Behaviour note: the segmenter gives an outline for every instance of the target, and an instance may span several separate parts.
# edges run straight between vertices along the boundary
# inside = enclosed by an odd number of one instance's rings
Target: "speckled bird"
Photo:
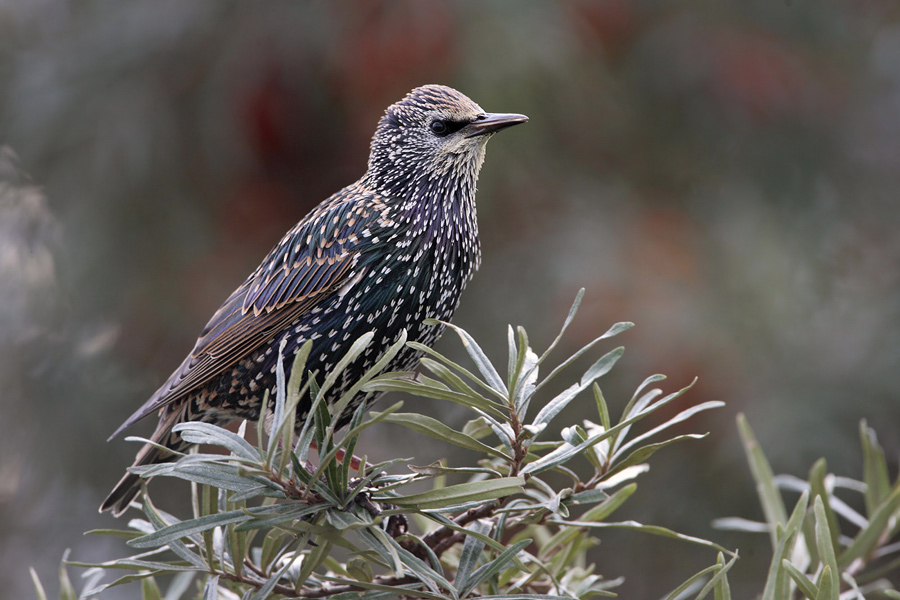
[[[522,114],[489,114],[462,93],[445,86],[429,85],[417,88],[387,109],[374,134],[366,172],[359,180],[328,198],[297,223],[211,318],[190,353],[172,375],[112,436],[152,413],[159,412],[159,423],[151,439],[157,444],[181,452],[189,447],[172,428],[179,423],[198,420],[223,425],[235,419],[259,419],[265,390],[275,390],[278,349],[285,342],[283,363],[288,377],[294,354],[309,339],[314,343],[306,368],[324,378],[361,334],[375,332],[372,344],[341,376],[326,400],[335,401],[396,342],[405,328],[409,339],[431,346],[443,332],[441,327],[422,324],[428,317],[448,321],[457,307],[463,290],[480,263],[480,252],[475,203],[476,182],[484,159],[486,143],[495,132],[529,120]],[[140,477],[127,472],[100,507],[120,516],[140,490]],[[137,454],[134,467],[172,460],[173,455],[147,443]],[[422,354],[406,346],[386,367],[385,371],[414,369]],[[296,427],[302,427],[310,405],[308,397],[298,407]],[[365,396],[359,393],[340,419],[343,425]]]

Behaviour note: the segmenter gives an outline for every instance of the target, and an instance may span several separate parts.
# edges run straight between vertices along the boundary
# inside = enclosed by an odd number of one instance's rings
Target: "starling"
[[[173,460],[173,455],[159,446],[182,452],[189,446],[172,428],[181,422],[200,421],[223,425],[235,419],[259,420],[265,390],[274,390],[279,349],[284,340],[283,364],[288,378],[293,355],[309,339],[314,343],[306,367],[323,379],[362,334],[374,331],[373,343],[344,372],[325,400],[335,402],[406,330],[409,339],[431,346],[442,333],[442,327],[422,324],[426,318],[449,320],[457,307],[463,289],[480,263],[480,250],[475,207],[476,184],[488,139],[497,131],[529,120],[524,115],[487,113],[467,96],[447,86],[427,85],[415,89],[385,111],[372,140],[367,170],[361,179],[326,199],[291,229],[212,317],[190,353],[160,389],[111,436],[156,411],[160,420],[150,443],[139,450],[133,467]],[[140,490],[139,476],[127,472],[99,509],[121,515]],[[417,365],[421,353],[405,346],[384,370],[410,370]],[[311,405],[308,397],[298,405],[296,427],[301,428]],[[343,425],[366,395],[357,395],[338,421]]]

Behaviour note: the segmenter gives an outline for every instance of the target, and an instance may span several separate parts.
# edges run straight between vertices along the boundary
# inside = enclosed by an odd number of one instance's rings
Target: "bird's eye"
[[[449,132],[449,128],[447,124],[443,121],[439,120],[435,120],[429,125],[433,133],[438,136],[444,136]]]

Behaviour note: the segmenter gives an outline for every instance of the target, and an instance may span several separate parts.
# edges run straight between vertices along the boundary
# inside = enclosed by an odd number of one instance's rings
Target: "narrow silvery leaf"
[[[407,343],[408,347],[415,349],[426,355],[434,358],[442,363],[449,368],[454,370],[468,379],[475,384],[495,397],[501,406],[505,406],[508,402],[508,395],[506,390],[500,391],[496,390],[493,386],[462,366],[450,360],[426,345],[416,342],[411,341]],[[439,321],[434,321],[437,323],[444,323]]]
[[[632,520],[620,522],[598,522],[576,521],[567,521],[552,519],[547,522],[557,525],[564,526],[582,527],[592,529],[628,529],[665,537],[673,538],[714,549],[718,551],[725,552],[731,555],[732,553],[719,545],[711,541],[696,537],[678,533],[667,528],[654,525],[647,525]]]
[[[519,362],[519,350],[516,345],[516,337],[512,326],[508,324],[508,354],[509,358],[508,367],[508,383],[509,389],[512,389],[515,383],[515,376]]]
[[[771,528],[770,533],[774,548],[777,544],[775,529],[777,525],[784,525],[787,520],[786,508],[779,492],[774,483],[772,470],[749,425],[743,414],[738,414],[738,427],[751,470],[757,486],[757,490],[766,520]]]
[[[225,448],[238,456],[254,461],[259,460],[259,453],[242,437],[221,427],[208,423],[194,421],[176,425],[173,430],[179,433],[184,440],[194,444],[204,444],[217,445]]]
[[[883,449],[878,442],[875,431],[868,426],[865,418],[860,422],[859,429],[863,449],[864,463],[864,475],[863,480],[866,485],[866,491],[864,495],[867,514],[871,516],[890,492],[890,479]]]
[[[350,349],[338,362],[334,369],[330,371],[318,392],[316,396],[321,396],[326,394],[342,374],[349,364],[359,356],[371,343],[375,333],[370,331],[362,335],[352,344]]]
[[[573,320],[579,307],[585,291],[582,287],[577,294],[575,299],[563,324],[558,335],[539,359],[539,363],[543,361],[558,344],[561,340],[565,332]]]
[[[497,416],[502,416],[506,414],[500,409],[498,404],[482,397],[477,394],[472,395],[451,389],[441,382],[422,376],[414,382],[405,377],[397,377],[393,374],[384,374],[365,385],[364,391],[397,391],[410,393],[418,396],[452,401],[467,407],[485,412],[490,412]]]
[[[608,476],[612,476],[628,468],[632,467],[649,459],[653,454],[659,450],[677,442],[685,440],[697,440],[705,438],[707,434],[684,434],[659,443],[649,444],[637,449],[626,457],[624,460],[619,461],[618,458],[614,459],[614,466],[607,472]]]
[[[206,531],[219,526],[245,521],[252,517],[242,510],[235,510],[205,516],[185,521],[181,521],[160,529],[151,534],[128,541],[128,545],[137,548],[150,548],[165,545],[200,532]]]
[[[45,592],[41,582],[36,572],[33,567],[29,567],[29,571],[31,576],[32,582],[36,592],[38,600],[47,600],[46,592]]]
[[[457,333],[463,343],[465,349],[486,381],[498,394],[505,395],[508,393],[506,386],[492,364],[476,341],[464,330],[450,323],[445,325]]]
[[[268,458],[272,456],[278,438],[277,429],[283,423],[286,410],[286,380],[284,366],[284,358],[283,353],[287,343],[286,337],[280,342],[276,364],[276,397],[272,422],[274,426],[270,432],[270,436],[267,449]],[[260,420],[264,420],[264,415],[260,415]]]
[[[621,346],[609,352],[595,362],[583,375],[580,382],[583,387],[585,387],[610,371],[617,361],[620,359],[624,352],[624,347]]]
[[[574,384],[556,396],[542,408],[534,419],[533,424],[548,423],[576,397],[582,392],[593,384],[596,379],[607,373],[623,354],[624,349],[620,347],[609,352],[602,357],[587,370],[578,384]]]
[[[475,569],[480,558],[485,545],[478,537],[472,536],[467,536],[465,540],[464,545],[459,557],[458,566],[454,584],[457,590],[461,590],[465,588],[469,577]],[[468,529],[486,536],[492,528],[492,523],[486,520],[475,520]]]
[[[484,565],[474,572],[468,580],[466,586],[458,591],[461,597],[465,597],[479,585],[499,572],[509,564],[514,561],[517,554],[532,543],[533,539],[525,539],[514,544],[492,561]]]
[[[201,570],[206,570],[209,566],[202,557],[190,550],[184,542],[177,538],[171,540],[167,545],[172,551],[185,561],[197,568]],[[157,510],[150,501],[145,494],[143,501],[143,509],[154,526],[159,529],[167,527],[167,523],[173,523],[177,525],[179,522],[169,515]],[[202,543],[198,536],[190,540],[199,547]],[[141,538],[137,538],[128,542],[129,545]]]
[[[776,527],[773,523],[773,529],[777,529],[775,536],[776,542],[765,585],[762,596],[763,600],[776,600],[780,598],[785,582],[785,577],[790,577],[782,567],[782,561],[789,558],[793,550],[794,544],[806,513],[809,497],[809,492],[804,490],[791,515],[785,522],[783,527]]]
[[[898,485],[870,517],[866,526],[858,533],[849,547],[838,556],[838,566],[845,568],[856,559],[868,555],[876,546],[880,538],[889,526],[889,522],[900,508],[900,485]]]
[[[822,498],[817,495],[814,500],[815,530],[816,546],[821,562],[830,568],[831,572],[831,587],[837,595],[840,588],[840,574],[835,553],[835,549],[832,543],[832,537]]]
[[[424,367],[436,375],[445,385],[466,396],[470,397],[475,405],[481,406],[485,404],[490,407],[505,407],[504,404],[483,396],[477,392],[449,367],[442,363],[431,359],[426,356],[420,359],[420,365]],[[459,366],[454,365],[455,368]]]
[[[814,600],[817,596],[817,591],[816,587],[806,574],[799,570],[786,559],[782,559],[782,566],[804,595],[805,598],[812,599]]]
[[[219,576],[217,575],[211,577],[208,579],[204,588],[203,600],[218,600],[218,586]]]
[[[526,347],[522,363],[517,380],[514,387],[514,400],[517,413],[522,420],[527,411],[535,390],[539,373],[538,358],[536,354],[530,347]]]
[[[822,498],[825,513],[832,539],[832,545],[835,549],[839,547],[840,528],[838,522],[836,514],[831,505],[829,485],[826,481],[827,476],[827,467],[825,459],[822,458],[816,461],[810,471],[808,479],[812,496]]]
[[[382,354],[378,361],[345,392],[334,404],[331,408],[334,420],[338,420],[341,414],[367,383],[381,372],[387,365],[399,352],[405,346],[407,339],[407,332],[405,328],[401,330],[397,341]]]
[[[417,413],[397,413],[384,417],[384,422],[393,423],[424,434],[439,440],[501,458],[508,461],[512,461],[512,457],[481,442],[463,433],[452,429],[436,419]]]
[[[681,412],[664,423],[622,445],[616,450],[616,454],[620,455],[632,447],[676,424],[687,420],[696,414],[703,411],[724,406],[726,403],[719,401],[709,401],[691,407]]]
[[[707,576],[717,571],[719,565],[713,565],[705,568],[692,576],[681,584],[666,596],[664,600],[683,600],[691,596],[701,588]]]
[[[634,325],[631,323],[617,323],[604,334],[584,346],[578,351],[552,370],[549,375],[536,386],[535,391],[542,388],[557,375],[563,370],[573,363],[597,344],[601,341],[619,333]],[[543,356],[538,362],[542,362]]]
[[[399,506],[408,507],[414,507],[421,510],[430,509],[466,502],[490,500],[507,496],[518,493],[526,481],[523,477],[507,477],[505,478],[465,483],[415,494],[391,498],[390,502]]]

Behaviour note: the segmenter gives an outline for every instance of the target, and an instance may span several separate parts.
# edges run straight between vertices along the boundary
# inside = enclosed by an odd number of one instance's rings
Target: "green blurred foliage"
[[[760,516],[741,490],[751,484],[731,424],[734,413],[746,412],[776,472],[803,472],[821,455],[836,474],[853,472],[860,459],[856,425],[863,416],[874,424],[900,423],[900,237],[895,232],[900,212],[900,10],[893,1],[674,2],[614,0],[579,1],[267,3],[33,0],[0,4],[0,145],[9,146],[0,156],[0,559],[0,587],[16,598],[30,593],[26,567],[52,574],[66,546],[83,560],[104,560],[113,549],[78,537],[86,528],[110,525],[94,509],[134,452],[128,443],[102,441],[176,367],[210,314],[297,219],[364,170],[368,140],[383,109],[416,85],[435,81],[457,87],[489,110],[528,113],[530,124],[491,144],[477,199],[485,259],[454,320],[483,340],[498,340],[506,322],[524,324],[540,347],[554,336],[557,321],[538,316],[564,314],[577,288],[588,287],[568,352],[613,321],[634,321],[609,397],[623,397],[648,372],[665,371],[677,385],[699,376],[695,397],[726,400],[729,408],[704,416],[711,438],[661,455],[643,488],[665,490],[666,502],[636,494],[629,518],[666,524],[735,547],[744,539],[712,532],[710,521],[724,515]],[[680,574],[703,567],[661,543],[654,552],[630,552],[626,536],[608,535],[595,555],[606,571],[626,574],[625,597],[659,597]],[[750,596],[768,569],[768,552],[748,549],[729,574],[735,598]],[[407,454],[409,447],[386,425],[360,442],[379,460]],[[896,472],[900,433],[878,426],[891,474]],[[451,424],[463,414],[436,406],[426,408]],[[423,446],[419,464],[438,458]],[[484,348],[491,357],[504,353],[500,344]]]

